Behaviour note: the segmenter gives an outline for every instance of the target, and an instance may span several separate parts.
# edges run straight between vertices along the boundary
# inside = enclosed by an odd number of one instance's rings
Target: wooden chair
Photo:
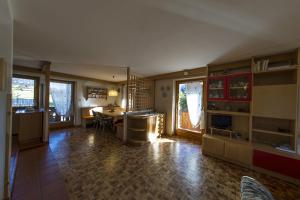
[[[103,113],[99,113],[99,120],[100,126],[102,129],[103,132],[105,128],[105,127],[110,129],[111,131],[113,127],[113,118],[102,114]]]
[[[96,128],[97,131],[99,129],[101,124],[100,123],[100,115],[99,114],[101,113],[93,111],[92,112],[94,117],[93,122],[93,127]]]

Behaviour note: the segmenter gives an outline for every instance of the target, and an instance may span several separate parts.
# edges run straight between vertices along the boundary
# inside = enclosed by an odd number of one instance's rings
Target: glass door
[[[200,133],[202,129],[204,129],[204,119],[203,107],[204,109],[203,103],[204,97],[203,99],[204,93],[204,81],[197,79],[199,80],[192,80],[178,81],[176,85],[177,86],[176,91],[176,132],[180,131],[193,132]]]
[[[49,121],[50,127],[66,127],[64,126],[74,125],[74,114],[73,110],[74,102],[74,86],[73,82],[61,81],[55,80],[51,80],[50,83],[49,105]]]
[[[232,75],[228,77],[228,97],[230,100],[245,101],[250,101],[251,99],[251,83],[252,77],[251,73],[245,73],[247,74],[242,74]]]
[[[219,101],[226,100],[227,96],[226,91],[226,78],[224,77],[209,77],[208,80],[208,86],[207,90],[208,94],[208,100]]]

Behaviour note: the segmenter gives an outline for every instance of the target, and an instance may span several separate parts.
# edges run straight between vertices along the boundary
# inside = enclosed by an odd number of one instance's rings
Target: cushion
[[[254,179],[250,177],[246,176],[243,176],[241,180],[241,199],[244,200],[274,200],[273,196],[272,195],[266,187],[265,187],[260,183]]]

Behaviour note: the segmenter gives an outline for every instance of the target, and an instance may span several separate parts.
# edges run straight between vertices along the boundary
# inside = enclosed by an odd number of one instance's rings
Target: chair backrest
[[[100,118],[100,113],[98,112],[92,111],[94,118],[96,118],[96,119]]]

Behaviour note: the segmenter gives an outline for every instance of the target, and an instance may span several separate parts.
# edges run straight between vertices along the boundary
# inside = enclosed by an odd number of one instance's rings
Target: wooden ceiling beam
[[[28,67],[17,65],[13,65],[13,71],[17,71],[26,72],[33,73],[44,74],[44,73],[41,68],[36,68]]]
[[[50,72],[50,76],[55,76],[61,78],[72,79],[88,81],[100,83],[117,85],[120,82],[115,82],[109,81],[93,78],[76,75],[68,74],[59,72],[51,71]],[[41,74],[45,75],[45,70],[37,68],[28,67],[17,65],[13,65],[13,69],[14,73],[16,71],[32,73]]]

